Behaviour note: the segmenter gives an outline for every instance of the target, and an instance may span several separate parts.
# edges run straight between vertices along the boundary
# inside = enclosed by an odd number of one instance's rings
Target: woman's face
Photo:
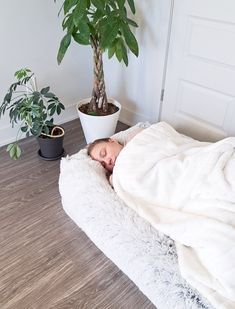
[[[101,142],[95,145],[90,154],[91,158],[101,163],[105,169],[111,172],[112,172],[116,161],[116,159],[123,147],[123,146],[116,141],[110,138],[108,142]]]

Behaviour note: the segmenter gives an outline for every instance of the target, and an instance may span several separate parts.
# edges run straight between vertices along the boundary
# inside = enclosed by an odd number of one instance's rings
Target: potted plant
[[[63,154],[63,144],[64,130],[62,127],[54,125],[54,121],[52,117],[55,114],[60,114],[63,109],[64,111],[64,106],[55,95],[50,91],[50,87],[42,88],[39,92],[37,89],[34,74],[27,68],[16,71],[15,76],[17,80],[9,88],[0,107],[0,117],[5,114],[5,112],[9,111],[9,115],[12,126],[17,123],[19,123],[19,130],[16,137],[16,141],[8,145],[7,150],[11,158],[16,159],[20,157],[22,152],[18,142],[21,135],[25,133],[27,137],[31,134],[37,137],[40,148],[38,152],[39,156],[46,160],[54,160],[60,158]]]
[[[92,95],[90,99],[85,99],[78,104],[78,111],[84,131],[87,142],[89,142],[96,138],[111,136],[114,132],[120,111],[121,105],[113,99],[108,99],[106,94],[105,87],[103,64],[102,56],[106,50],[110,59],[114,54],[120,63],[122,60],[128,67],[128,49],[137,56],[139,54],[137,41],[129,26],[138,27],[135,21],[128,17],[128,8],[135,15],[135,7],[134,0],[64,0],[60,11],[63,10],[64,16],[62,24],[63,30],[67,30],[65,36],[62,38],[58,52],[57,59],[58,63],[60,64],[70,44],[72,39],[79,44],[91,46],[93,51],[94,74]],[[113,125],[112,121],[116,122]]]

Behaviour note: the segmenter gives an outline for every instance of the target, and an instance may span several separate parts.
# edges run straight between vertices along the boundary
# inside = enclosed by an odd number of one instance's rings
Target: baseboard
[[[120,115],[119,120],[125,124],[132,126],[138,123],[139,122],[145,122],[149,121],[149,118],[146,116],[142,114],[137,113],[128,109],[129,108],[123,107],[122,107]]]
[[[136,113],[124,107],[122,107],[119,120],[125,124],[132,126],[139,122],[144,122],[150,120],[145,116],[141,114],[137,113]],[[13,128],[9,125],[2,128],[0,128],[0,147],[8,144],[15,141],[16,136],[19,129],[18,125]],[[78,114],[76,110],[76,104],[72,104],[72,105],[66,107],[65,111],[59,116],[55,116],[55,123],[60,124],[68,122],[77,118],[78,118]],[[23,133],[21,139],[26,137]]]

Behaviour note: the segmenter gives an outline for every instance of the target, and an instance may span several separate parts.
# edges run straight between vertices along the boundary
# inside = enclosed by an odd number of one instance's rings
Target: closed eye
[[[100,157],[103,158],[106,156],[106,149],[104,148],[102,148],[100,152]]]

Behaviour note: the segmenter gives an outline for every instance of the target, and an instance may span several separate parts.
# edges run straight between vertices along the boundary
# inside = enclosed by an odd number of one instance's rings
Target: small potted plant
[[[46,160],[54,160],[60,158],[64,153],[63,145],[64,129],[60,126],[55,126],[52,116],[55,114],[59,115],[64,108],[64,106],[55,95],[54,93],[50,92],[50,87],[47,87],[37,90],[34,74],[29,69],[26,68],[16,71],[15,76],[17,81],[10,86],[5,96],[3,101],[0,105],[0,117],[9,111],[10,122],[13,126],[17,123],[19,124],[19,128],[15,142],[8,145],[7,150],[11,158],[16,159],[20,157],[22,152],[19,143],[19,139],[24,132],[28,136],[31,134],[37,137],[40,148],[38,152],[40,157]]]
[[[135,15],[135,7],[134,0],[64,0],[61,9],[63,9],[64,17],[62,24],[63,30],[67,31],[61,41],[56,61],[60,64],[70,44],[72,39],[79,44],[86,45],[90,45],[93,51],[94,74],[92,95],[90,99],[85,99],[78,103],[78,111],[87,142],[89,142],[96,138],[111,136],[114,132],[120,111],[121,105],[115,100],[107,97],[105,87],[103,64],[102,56],[106,50],[110,59],[114,54],[119,62],[123,61],[127,67],[128,63],[128,49],[137,56],[139,52],[137,41],[130,27],[138,27],[137,23],[127,16],[129,10]]]

